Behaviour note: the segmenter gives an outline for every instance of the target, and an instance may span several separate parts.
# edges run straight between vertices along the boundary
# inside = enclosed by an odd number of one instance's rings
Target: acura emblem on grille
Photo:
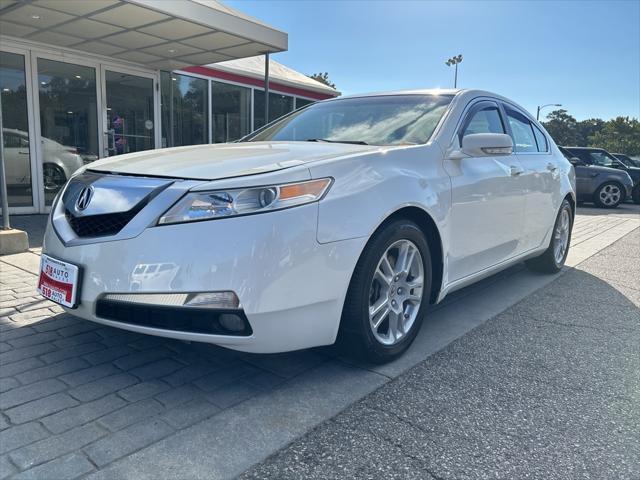
[[[86,209],[90,202],[93,195],[94,190],[92,186],[85,186],[80,192],[77,198],[76,203],[76,208],[78,211],[82,211]]]

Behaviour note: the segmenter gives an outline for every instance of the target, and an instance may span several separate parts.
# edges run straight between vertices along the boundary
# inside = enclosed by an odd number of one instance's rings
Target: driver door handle
[[[511,165],[510,168],[510,175],[513,176],[518,176],[525,172],[524,171],[521,167],[513,165]]]

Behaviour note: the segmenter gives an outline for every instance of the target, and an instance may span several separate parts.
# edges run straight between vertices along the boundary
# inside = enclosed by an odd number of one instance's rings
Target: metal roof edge
[[[253,21],[250,17],[242,16],[208,6],[202,3],[192,1],[188,2],[181,0],[164,0],[160,3],[156,0],[127,0],[128,2],[142,7],[151,9],[164,14],[199,24],[216,30],[250,39],[255,42],[271,47],[270,52],[286,51],[288,47],[288,34],[272,27]]]

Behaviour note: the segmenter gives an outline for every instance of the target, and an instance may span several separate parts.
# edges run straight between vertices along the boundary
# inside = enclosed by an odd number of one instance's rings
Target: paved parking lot
[[[61,312],[60,308],[37,297],[34,292],[38,247],[30,253],[0,258],[0,412],[0,478],[150,478],[233,478],[441,349],[460,337],[557,278],[537,275],[518,266],[457,293],[433,310],[413,346],[399,361],[383,366],[357,365],[328,348],[278,355],[246,355],[208,345],[187,343],[139,335],[79,320]],[[576,221],[569,266],[577,265],[640,226],[640,208],[626,204],[617,211],[582,209]]]
[[[241,479],[336,479],[353,478],[478,479],[487,478],[520,479],[640,479],[640,283],[640,230],[637,230],[461,338],[267,460],[243,475]]]

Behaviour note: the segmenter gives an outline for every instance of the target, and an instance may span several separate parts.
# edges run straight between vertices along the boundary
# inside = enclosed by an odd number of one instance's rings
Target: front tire
[[[342,315],[339,342],[348,353],[375,363],[385,363],[401,355],[411,344],[419,331],[430,296],[432,275],[430,250],[426,239],[418,225],[408,220],[400,219],[388,223],[371,238],[357,264],[350,284]]]
[[[632,191],[632,199],[635,204],[640,204],[640,184],[639,184],[635,186],[635,187]]]
[[[611,208],[609,209],[617,208],[624,200],[625,195],[623,187],[616,182],[606,182],[598,188],[594,194],[594,203],[601,208]]]
[[[525,261],[526,265],[532,270],[544,273],[548,273],[552,274],[560,271],[564,265],[568,254],[571,238],[571,234],[573,223],[573,210],[570,203],[565,199],[562,204],[555,222],[550,244],[543,254],[535,258]]]
[[[45,192],[57,192],[63,187],[67,180],[66,176],[62,168],[55,164],[49,163],[45,163],[43,166],[43,178],[44,188]]]

